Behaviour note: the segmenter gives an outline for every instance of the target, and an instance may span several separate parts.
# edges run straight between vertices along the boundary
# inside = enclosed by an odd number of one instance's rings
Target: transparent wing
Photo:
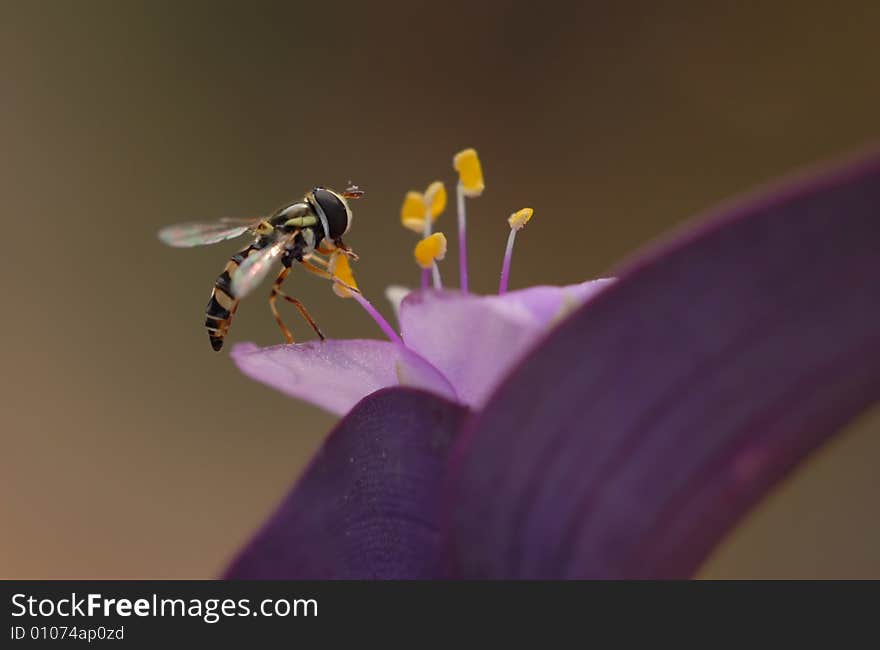
[[[161,229],[158,234],[159,239],[164,243],[173,247],[191,247],[212,244],[237,237],[254,228],[259,223],[259,219],[236,219],[228,218],[213,222],[198,222],[184,223],[167,226]]]
[[[266,276],[277,258],[284,252],[286,244],[291,241],[290,237],[284,239],[251,254],[244,260],[232,276],[231,293],[237,299],[241,299],[258,286]]]

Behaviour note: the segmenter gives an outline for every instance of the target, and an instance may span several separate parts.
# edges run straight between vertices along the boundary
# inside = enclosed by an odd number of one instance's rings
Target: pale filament
[[[509,279],[512,256],[517,229],[512,228],[510,231],[503,261],[500,282],[498,291],[499,295],[506,293]]]
[[[424,222],[423,239],[429,237],[432,233],[432,205],[426,201],[426,209]],[[422,269],[421,276],[421,289],[427,289],[429,285],[429,279],[432,272],[428,269]],[[438,281],[435,276],[434,287],[437,288]]]
[[[466,239],[466,217],[465,198],[463,188],[460,181],[457,185],[457,209],[458,223],[459,245],[460,286],[462,292],[468,294],[468,275],[467,262]]]

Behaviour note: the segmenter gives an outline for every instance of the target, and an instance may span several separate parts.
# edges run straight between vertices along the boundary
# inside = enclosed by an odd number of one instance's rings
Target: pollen
[[[512,230],[521,230],[529,221],[532,217],[534,212],[532,208],[524,208],[510,215],[508,222]]]
[[[407,193],[401,208],[401,222],[403,227],[423,235],[426,231],[426,218],[430,207],[431,223],[435,221],[446,208],[447,200],[447,193],[444,184],[440,181],[435,181],[429,185],[424,194],[413,190]]]
[[[447,194],[445,186],[441,181],[435,181],[429,185],[424,194],[424,200],[426,204],[430,204],[432,221],[435,221],[445,209],[447,202]]]
[[[357,289],[357,284],[347,256],[343,254],[335,254],[331,260],[329,270],[333,274],[334,278],[351,287]],[[347,298],[352,297],[352,292],[334,281],[332,289],[340,297]]]
[[[485,188],[485,186],[481,164],[476,150],[472,148],[468,148],[456,154],[453,159],[453,163],[454,169],[459,173],[459,183],[466,197],[476,197],[480,196]]]
[[[427,209],[424,195],[416,191],[409,191],[405,197],[401,209],[401,222],[403,226],[420,234],[423,232],[424,228],[425,217]]]
[[[414,250],[414,256],[417,263],[422,269],[429,269],[433,267],[435,261],[441,260],[445,257],[447,249],[447,240],[443,233],[439,232],[431,235],[421,240],[416,246]]]

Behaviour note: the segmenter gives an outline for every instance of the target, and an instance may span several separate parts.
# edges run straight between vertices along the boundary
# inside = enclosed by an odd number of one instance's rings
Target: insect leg
[[[328,271],[320,268],[312,264],[308,260],[304,259],[300,262],[304,269],[322,278],[330,280],[334,280],[334,276]]]
[[[323,258],[313,253],[306,256],[305,255],[303,259],[308,261],[317,263],[326,268],[329,266],[329,262]]]
[[[284,267],[281,271],[274,282],[272,288],[269,298],[269,304],[276,322],[281,330],[283,336],[288,344],[295,342],[292,332],[284,323],[277,309],[276,302],[278,296],[280,292],[279,288],[281,284],[290,272],[290,268]]]
[[[313,318],[307,310],[301,301],[285,293],[280,289],[281,285],[292,270],[288,267],[284,267],[281,271],[273,284],[272,291],[269,298],[270,306],[277,322],[284,336],[288,343],[293,343],[294,339],[291,331],[284,324],[277,309],[276,300],[278,296],[294,305],[303,317],[309,324],[322,341],[326,338]]]
[[[327,279],[338,284],[352,292],[360,294],[360,290],[343,282],[328,271],[311,264],[308,260],[304,259],[299,262],[303,267],[307,271],[322,278]]]
[[[283,298],[295,306],[303,317],[309,324],[320,339],[325,340],[326,338],[317,324],[302,302],[295,298],[283,293],[279,293]]]

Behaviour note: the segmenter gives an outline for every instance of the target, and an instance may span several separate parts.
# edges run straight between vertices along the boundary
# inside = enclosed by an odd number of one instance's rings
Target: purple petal
[[[463,404],[480,407],[509,369],[531,349],[551,323],[573,311],[588,298],[610,284],[611,280],[597,280],[567,287],[540,286],[501,295],[483,296],[445,291],[419,291],[411,293],[402,303],[400,313],[402,335],[406,344],[440,370],[450,380]]]
[[[234,561],[224,577],[239,579],[381,579],[427,578],[438,575],[438,521],[442,480],[448,449],[467,411],[462,407],[432,395],[409,389],[388,389],[375,394],[358,404],[330,435],[299,482],[262,529]]]
[[[328,340],[291,345],[282,345],[260,348],[251,343],[237,344],[230,355],[243,373],[286,394],[312,403],[336,414],[343,415],[364,397],[382,388],[403,385],[423,389],[454,400],[458,397],[446,378],[422,358],[402,346],[385,341],[371,340]]]
[[[557,329],[513,373],[457,444],[449,486],[449,551],[454,573],[468,577],[690,577],[723,535],[746,510],[799,461],[880,396],[880,152],[867,158],[721,209],[705,223],[631,264],[615,283]]]

